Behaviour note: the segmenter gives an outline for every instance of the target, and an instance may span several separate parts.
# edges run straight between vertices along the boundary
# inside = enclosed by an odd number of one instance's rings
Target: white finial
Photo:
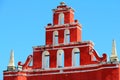
[[[14,52],[15,51],[11,50],[10,59],[8,66],[8,70],[15,70],[14,57]]]
[[[66,4],[64,2],[60,2],[60,5],[63,6]]]
[[[112,62],[119,61],[117,54],[116,45],[116,44],[115,40],[113,40],[112,47],[112,52],[110,58],[111,63]]]

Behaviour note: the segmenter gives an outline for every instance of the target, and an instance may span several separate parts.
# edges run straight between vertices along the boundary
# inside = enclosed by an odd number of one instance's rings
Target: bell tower
[[[69,7],[63,2],[62,1],[58,7],[57,5],[57,9],[53,9],[53,25],[59,25],[66,24],[69,23],[67,24],[72,23],[74,22],[74,10],[70,7]]]
[[[56,9],[53,9],[53,24],[49,23],[46,28],[46,45],[53,45],[64,44],[68,44],[72,42],[80,42],[81,40],[81,26],[78,22],[78,20],[74,20],[74,10],[70,7],[69,7],[63,2],[61,2],[59,6],[58,5]]]

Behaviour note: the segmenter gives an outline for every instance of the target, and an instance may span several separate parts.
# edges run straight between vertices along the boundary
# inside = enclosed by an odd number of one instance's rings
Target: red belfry
[[[74,10],[70,7],[69,7],[63,2],[61,2],[59,6],[58,5],[56,9],[53,9],[53,24],[49,23],[46,27],[46,44],[43,46],[34,46],[33,49],[33,54],[28,56],[25,62],[24,63],[18,62],[18,66],[16,67],[15,68],[14,61],[14,55],[12,51],[11,55],[10,60],[6,70],[3,73],[4,80],[120,80],[120,71],[119,60],[117,56],[115,41],[113,41],[112,50],[112,51],[109,62],[108,60],[107,62],[107,55],[105,54],[102,55],[102,57],[99,57],[98,54],[94,48],[94,46],[93,42],[89,41],[82,41],[82,27],[78,20],[74,20]],[[32,65],[29,64],[32,63]]]

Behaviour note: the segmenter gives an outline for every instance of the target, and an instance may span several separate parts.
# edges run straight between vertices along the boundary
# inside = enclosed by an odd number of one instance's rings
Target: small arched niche
[[[72,66],[80,66],[80,52],[79,48],[74,48],[72,51]]]
[[[65,14],[61,13],[59,15],[59,25],[65,24],[64,23],[64,15]]]
[[[64,32],[64,43],[66,44],[70,43],[70,33],[69,29],[66,29]]]
[[[64,67],[64,51],[62,50],[58,50],[57,53],[57,67],[59,68]]]
[[[54,31],[53,34],[53,45],[58,45],[58,31]]]
[[[42,54],[42,68],[49,68],[50,66],[50,55],[48,51],[44,51]]]

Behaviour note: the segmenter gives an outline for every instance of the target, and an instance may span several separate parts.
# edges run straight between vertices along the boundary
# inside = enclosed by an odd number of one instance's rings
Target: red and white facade
[[[118,61],[119,61],[117,57],[115,45],[115,43],[113,40],[113,47],[111,56],[109,62],[107,62],[107,55],[105,54],[102,55],[102,57],[99,57],[96,51],[95,49],[94,51],[94,46],[93,42],[89,41],[82,41],[82,28],[81,24],[79,24],[78,20],[74,20],[74,10],[70,7],[69,7],[62,2],[56,9],[53,9],[53,24],[51,24],[49,23],[46,27],[46,45],[42,46],[34,46],[33,49],[33,54],[28,56],[28,57],[25,63],[18,62],[18,66],[16,69],[14,65],[13,52],[11,55],[10,62],[7,69],[3,73],[4,80],[74,80],[120,80],[120,66]],[[32,62],[32,65],[29,64]]]

